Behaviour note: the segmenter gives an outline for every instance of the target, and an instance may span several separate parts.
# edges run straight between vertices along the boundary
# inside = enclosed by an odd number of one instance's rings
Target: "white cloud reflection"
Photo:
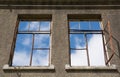
[[[22,44],[27,46],[30,45],[32,39],[29,37],[25,37],[22,43]]]
[[[16,43],[17,44],[14,52],[13,63],[12,65],[15,66],[29,66],[30,64],[30,59],[31,51],[32,51],[31,49],[32,45],[31,45],[33,40],[31,39],[33,39],[33,35],[31,34],[25,34],[27,35],[23,34],[25,35],[20,35],[16,38],[18,39]],[[49,50],[33,50],[32,62],[32,66],[48,66],[49,62]],[[49,48],[49,41],[50,39],[49,34],[35,34],[34,48]],[[39,29],[40,28],[35,27],[39,25],[39,23],[37,22],[31,22],[30,29],[31,30],[35,30],[35,31]],[[44,27],[44,29],[47,30],[48,28],[49,27]],[[42,25],[44,26],[44,24]]]
[[[34,50],[32,62],[32,66],[48,66],[49,62],[49,51],[47,50],[36,50],[35,52]]]
[[[13,64],[11,65],[16,66],[29,66],[30,58],[30,54],[26,53],[26,51],[15,51],[14,54],[13,60]]]
[[[30,24],[30,30],[34,31],[38,31],[39,29],[39,22],[32,21],[34,22],[31,22],[27,25],[29,26]]]
[[[91,38],[89,37],[88,45],[88,49],[90,60],[90,66],[105,66],[104,54],[103,47],[102,39],[102,35],[98,34],[93,34]],[[71,65],[74,66],[88,66],[87,63],[88,65],[87,60],[87,55],[86,50],[75,50],[75,53],[71,53]],[[79,38],[76,40],[77,44],[76,42],[76,47],[82,48],[82,46],[78,44],[77,40],[79,39],[82,40]]]

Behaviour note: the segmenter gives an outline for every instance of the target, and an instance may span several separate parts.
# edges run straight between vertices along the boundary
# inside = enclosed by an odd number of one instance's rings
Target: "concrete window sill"
[[[103,71],[107,70],[111,71],[109,70],[115,70],[113,71],[117,70],[116,66],[115,65],[109,66],[71,66],[68,64],[66,64],[65,67],[65,69],[69,71],[70,70],[79,70],[83,71],[81,70],[85,71],[83,70],[89,71],[96,70],[100,71],[98,70],[103,70]]]
[[[5,71],[10,70],[14,70],[12,71],[17,70],[54,70],[54,68],[55,70],[54,65],[46,66],[10,66],[7,64],[6,63],[3,67],[4,72]]]

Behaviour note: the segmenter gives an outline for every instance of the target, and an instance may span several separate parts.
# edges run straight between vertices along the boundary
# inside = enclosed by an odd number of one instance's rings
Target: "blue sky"
[[[14,55],[13,62],[13,66],[29,66],[30,62],[30,57],[32,49],[32,45],[33,39],[32,41],[33,37],[33,34],[18,34],[17,37],[16,45]],[[34,32],[39,31],[50,31],[50,21],[40,21],[42,22],[34,21],[31,22],[27,21],[21,21],[19,25],[18,31],[36,31]],[[48,66],[49,62],[49,50],[33,50],[32,62],[32,66]],[[50,35],[48,34],[35,34],[34,37],[34,48],[49,48],[50,46]]]
[[[16,45],[14,53],[13,62],[13,66],[29,66],[30,61],[30,57],[32,49],[32,44],[33,34],[18,34],[17,37]],[[93,66],[105,66],[104,53],[103,48],[102,35],[100,34],[87,34],[88,48],[89,55],[90,61],[90,65]],[[36,21],[31,21],[33,22],[25,21],[21,21],[19,25],[18,31],[50,31],[50,21],[40,21],[42,22]],[[70,29],[77,30],[101,30],[100,26],[100,22],[98,21],[71,21],[70,23],[69,21]],[[49,50],[33,50],[32,66],[48,66],[49,64]],[[71,65],[74,66],[88,66],[87,59],[87,55],[86,50],[72,50],[70,51],[71,61]],[[85,49],[86,47],[85,35],[83,34],[70,34],[70,47],[73,48],[81,49]],[[48,34],[35,34],[34,37],[35,41],[34,42],[34,48],[49,48],[50,46],[50,35]]]
[[[86,49],[86,45],[85,34],[70,34],[70,47],[72,48],[81,49],[85,49],[83,50],[73,50],[69,51],[71,52],[71,65],[74,66],[88,66],[87,55],[87,53],[85,47]],[[103,46],[102,35],[100,34],[87,34],[86,36],[88,44],[88,51],[90,62],[90,66],[105,66],[105,62],[104,55]],[[101,30],[100,23],[99,21],[72,21],[69,23],[71,31],[74,30]]]

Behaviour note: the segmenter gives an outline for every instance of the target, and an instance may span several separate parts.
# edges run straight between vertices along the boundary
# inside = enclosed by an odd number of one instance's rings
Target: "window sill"
[[[6,63],[3,67],[4,72],[5,71],[14,70],[12,71],[17,70],[22,70],[20,71],[25,70],[54,70],[55,69],[54,65],[46,66],[10,66],[7,64]]]
[[[65,69],[69,71],[70,70],[74,70],[78,71],[76,70],[81,71],[102,71],[103,69],[103,71],[107,70],[111,71],[110,70],[116,71],[117,69],[115,65],[107,66],[71,66],[68,64],[66,64],[65,67]]]

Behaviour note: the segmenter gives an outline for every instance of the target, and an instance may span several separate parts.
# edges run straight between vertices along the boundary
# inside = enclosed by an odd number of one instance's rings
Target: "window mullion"
[[[32,64],[32,59],[34,47],[34,38],[35,34],[33,34],[32,43],[32,47],[30,59],[30,67]]]
[[[88,50],[88,43],[87,38],[87,34],[83,34],[85,35],[86,47],[87,56],[88,66],[90,66],[90,62]]]

